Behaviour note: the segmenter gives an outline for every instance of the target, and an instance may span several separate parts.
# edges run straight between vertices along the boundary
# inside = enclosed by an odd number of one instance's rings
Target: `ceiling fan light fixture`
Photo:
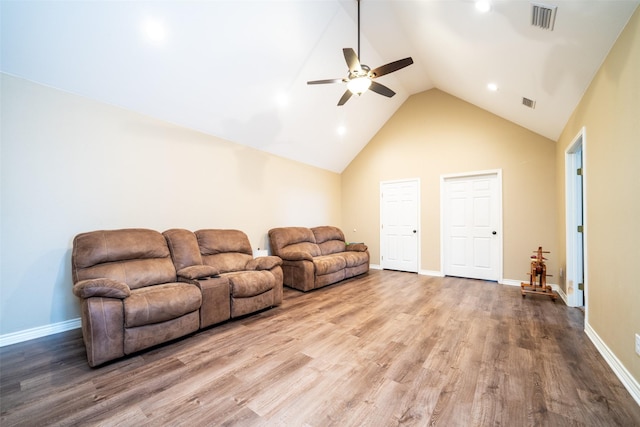
[[[351,48],[343,48],[343,55],[348,68],[348,74],[347,78],[341,79],[330,79],[307,81],[308,85],[340,83],[347,83],[347,88],[338,102],[337,106],[342,106],[355,94],[360,95],[368,90],[383,96],[390,98],[394,96],[395,92],[384,85],[373,80],[401,69],[413,64],[413,59],[409,57],[394,61],[378,67],[372,70],[366,65],[361,63],[359,58],[360,48],[360,0],[357,0],[358,10],[358,54]]]
[[[351,93],[355,94],[360,95],[369,89],[371,85],[371,79],[366,76],[361,77],[357,77],[352,79],[347,83],[347,87]]]

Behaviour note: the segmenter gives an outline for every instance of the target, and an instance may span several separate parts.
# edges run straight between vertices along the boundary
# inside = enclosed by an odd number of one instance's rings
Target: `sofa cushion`
[[[185,229],[171,229],[164,232],[163,233],[168,245],[175,267],[178,271],[191,266],[202,264],[202,260],[197,239],[194,233]]]
[[[290,251],[281,252],[279,257],[283,260],[283,265],[285,260],[288,261],[312,261],[313,257],[310,253],[306,252]]]
[[[228,273],[223,275],[223,277],[228,277],[231,288],[231,296],[235,298],[246,298],[256,296],[273,289],[275,285],[275,278],[273,274],[265,270],[258,271],[251,271]]]
[[[311,229],[311,230],[315,237],[316,242],[320,250],[322,255],[327,255],[342,252],[344,252],[346,247],[344,235],[342,231],[338,228],[333,226],[319,226]]]
[[[244,232],[237,230],[209,229],[195,231],[201,254],[203,263],[215,267],[222,273],[244,270],[248,262],[253,259],[253,252],[248,238]]]
[[[318,245],[320,248],[322,255],[328,255],[333,254],[340,253],[345,251],[346,245],[344,241],[336,240],[329,240]]]
[[[251,256],[246,254],[230,252],[231,253],[223,253],[212,255],[204,255],[202,258],[204,264],[210,266],[219,271],[220,274],[225,273],[245,270],[247,265],[254,258]]]
[[[124,300],[124,317],[125,327],[136,327],[170,320],[199,309],[202,301],[201,293],[198,287],[187,283],[168,283],[166,284],[145,287],[138,289],[132,291],[130,296]]]
[[[84,280],[92,278],[99,278],[103,277],[122,282],[127,284],[131,290],[151,285],[166,283],[175,282],[177,278],[174,266],[170,258],[158,258],[156,259],[140,259],[101,264],[79,271],[77,275],[79,280]]]
[[[99,264],[135,259],[142,259],[165,258],[170,255],[165,238],[157,231],[146,229],[123,229],[119,230],[105,230],[82,233],[75,237],[73,246],[74,266],[78,268],[87,268]]]
[[[273,254],[285,259],[287,258],[287,253],[296,252],[303,252],[308,253],[313,257],[321,255],[320,249],[316,243],[315,237],[311,229],[303,227],[282,227],[269,230],[269,237]]]
[[[336,272],[345,268],[346,264],[346,260],[342,256],[338,255],[327,255],[325,256],[320,256],[314,257],[313,261],[316,271],[316,275],[323,275]]]
[[[346,261],[346,267],[353,267],[369,263],[369,254],[366,252],[360,252],[351,251],[347,252],[344,252],[340,254]]]
[[[239,230],[211,229],[203,229],[195,232],[200,249],[201,255],[210,255],[233,252],[242,253],[252,256],[252,249],[249,240],[245,233]]]
[[[122,229],[120,230],[103,230],[79,234],[74,238],[72,258],[72,271],[74,283],[84,280],[99,278],[107,278],[125,283],[132,289],[163,283],[176,282],[176,273],[165,238],[162,234],[156,231],[147,229]]]

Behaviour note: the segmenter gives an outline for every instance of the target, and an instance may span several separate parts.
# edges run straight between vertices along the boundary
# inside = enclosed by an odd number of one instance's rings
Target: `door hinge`
[[[578,289],[582,291],[584,290],[584,284],[582,283],[578,283]]]
[[[578,227],[577,225],[577,230],[579,233],[583,233],[583,227],[584,226],[580,225]]]
[[[582,168],[578,168],[576,171],[577,175],[582,176],[583,172],[583,169]]]

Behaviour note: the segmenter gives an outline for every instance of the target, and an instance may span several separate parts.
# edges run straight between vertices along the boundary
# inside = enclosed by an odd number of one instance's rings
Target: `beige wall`
[[[351,163],[342,175],[343,226],[350,241],[365,241],[369,245],[373,264],[380,264],[379,235],[379,186],[381,181],[419,177],[421,188],[421,251],[420,270],[440,271],[440,176],[446,174],[501,169],[503,178],[504,279],[528,280],[529,256],[539,245],[551,251],[548,266],[549,272],[557,277],[555,257],[556,249],[556,197],[555,142],[545,138],[441,91],[435,89],[411,96]],[[515,104],[514,108],[526,108]]]
[[[247,233],[254,248],[265,248],[268,229],[274,226],[340,224],[340,175],[274,156],[111,106],[2,74],[1,194],[1,229],[0,335],[57,323],[79,317],[78,303],[71,292],[70,252],[73,235],[83,231],[143,226],[161,231],[170,228],[239,228]]]
[[[557,144],[557,176],[565,176],[565,151],[584,126],[585,130],[584,176],[585,180],[586,218],[587,322],[636,380],[640,382],[640,357],[634,353],[634,334],[640,334],[640,271],[637,266],[640,259],[640,7],[635,13],[607,57],[566,126]],[[565,191],[564,180],[558,180],[558,223],[563,225],[565,216]],[[559,258],[563,264],[565,259],[565,232],[563,227],[558,234]]]

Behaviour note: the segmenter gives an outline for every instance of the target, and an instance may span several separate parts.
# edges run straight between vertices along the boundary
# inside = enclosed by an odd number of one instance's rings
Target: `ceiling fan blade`
[[[395,94],[395,92],[387,87],[375,81],[372,81],[370,87],[368,88],[372,91],[384,96],[389,97],[393,97]]]
[[[347,64],[351,73],[361,73],[362,69],[358,57],[355,52],[352,48],[343,48],[343,53]]]
[[[339,83],[343,82],[343,79],[324,79],[326,80],[322,80],[308,81],[307,83],[308,85],[319,84],[324,84]]]
[[[337,105],[340,106],[344,105],[350,98],[352,96],[352,92],[351,91],[347,89],[343,95],[340,99]]]
[[[413,61],[411,57],[406,58],[389,63],[376,68],[370,72],[371,78],[376,78],[385,75],[403,68],[413,64]]]

